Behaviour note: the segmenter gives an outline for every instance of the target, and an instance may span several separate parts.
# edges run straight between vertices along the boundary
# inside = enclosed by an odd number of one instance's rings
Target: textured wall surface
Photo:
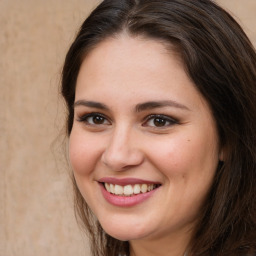
[[[59,81],[59,76],[65,53],[74,36],[82,20],[98,1],[88,0],[70,0],[66,1],[58,0],[0,0],[0,25],[1,29],[0,42],[0,86],[1,90],[0,99],[0,212],[0,256],[73,256],[88,255],[86,240],[78,228],[73,214],[72,197],[68,168],[64,156],[65,144],[62,144],[63,124],[63,103],[58,93]],[[218,2],[232,12],[256,46],[256,0],[219,0]]]

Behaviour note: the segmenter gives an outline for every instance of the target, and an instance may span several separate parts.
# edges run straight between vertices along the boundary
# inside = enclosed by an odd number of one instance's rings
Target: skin
[[[166,255],[179,256],[183,255],[189,243],[200,210],[211,185],[218,163],[222,155],[219,145],[215,122],[207,104],[185,72],[182,63],[177,54],[167,49],[166,45],[158,41],[122,34],[114,38],[109,38],[102,42],[87,55],[81,66],[77,81],[74,111],[75,115],[69,143],[70,160],[79,190],[107,233],[119,240],[130,240],[131,255]],[[120,207],[112,205],[105,200],[101,192],[98,180],[104,177],[131,178],[144,179],[161,183],[161,187],[147,200],[137,205],[130,207]],[[171,105],[167,105],[142,109],[138,109],[138,104],[153,101],[171,101]],[[85,106],[84,101],[91,101],[103,104],[108,108],[104,109],[97,106]],[[95,112],[100,113],[103,117],[97,118],[101,121],[95,123],[95,118],[84,116]],[[162,127],[151,115],[161,115]]]

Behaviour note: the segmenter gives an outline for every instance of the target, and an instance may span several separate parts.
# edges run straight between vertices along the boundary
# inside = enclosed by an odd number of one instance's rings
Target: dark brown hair
[[[76,81],[81,64],[87,54],[102,41],[109,37],[115,37],[123,31],[128,32],[132,37],[141,36],[151,39],[164,41],[175,47],[183,62],[187,73],[203,96],[207,100],[217,124],[220,141],[225,150],[225,158],[216,172],[213,184],[207,199],[200,213],[201,217],[190,244],[189,255],[207,256],[242,255],[253,255],[256,251],[256,57],[255,50],[240,26],[229,14],[210,0],[106,0],[101,3],[83,23],[79,32],[67,54],[62,75],[62,94],[66,101],[68,110],[67,123],[67,134],[71,133],[73,121],[73,106],[75,95]],[[96,256],[106,256],[129,255],[129,247],[128,242],[119,241],[106,234],[91,212],[79,191],[74,180],[76,210],[88,232],[91,242],[92,253]]]

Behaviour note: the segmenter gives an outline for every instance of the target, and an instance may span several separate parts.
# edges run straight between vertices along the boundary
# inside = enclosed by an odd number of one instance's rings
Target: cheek
[[[86,136],[85,135],[75,131],[72,131],[70,136],[69,145],[69,157],[71,165],[75,174],[77,175],[81,175],[81,176],[90,174],[93,171],[98,151],[96,147],[97,143],[94,143],[90,137]]]
[[[190,136],[175,136],[175,138],[171,138],[166,140],[158,141],[151,153],[152,159],[155,165],[164,172],[166,176],[171,175],[185,176],[194,173],[198,173],[198,174],[202,172],[206,173],[215,171],[218,160],[218,152],[217,148],[216,141],[210,141],[208,136],[202,136],[202,134],[196,137],[194,133]],[[156,148],[158,150],[153,150]]]
[[[171,170],[175,173],[175,172],[179,173],[183,168],[185,166],[190,162],[190,164],[194,157],[194,155],[190,153],[194,151],[191,141],[189,143],[186,139],[179,137],[175,136],[177,137],[166,139],[160,140],[154,143],[154,147],[151,146],[147,148],[151,150],[150,154],[152,157],[152,161],[163,170],[167,172]]]
[[[94,178],[93,173],[97,164],[98,154],[99,150],[93,145],[97,145],[93,139],[88,136],[83,132],[78,132],[74,129],[71,133],[69,143],[69,157],[72,168],[76,182],[77,186],[86,202],[90,205],[91,208],[94,208],[95,194],[93,191],[94,187],[92,184],[94,184]]]

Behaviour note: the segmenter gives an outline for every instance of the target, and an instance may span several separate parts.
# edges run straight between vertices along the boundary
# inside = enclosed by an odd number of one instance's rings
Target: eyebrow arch
[[[190,110],[189,108],[184,105],[171,100],[167,100],[163,101],[151,101],[143,103],[137,104],[135,108],[136,112],[141,112],[146,110],[150,110],[156,108],[160,108],[170,106],[168,107],[173,107],[182,109],[186,110]],[[74,103],[73,108],[77,107],[78,106],[83,106],[100,109],[103,110],[109,110],[109,109],[105,104],[93,101],[79,100]]]
[[[109,110],[107,106],[104,104],[98,102],[90,101],[83,100],[79,100],[75,102],[73,106],[73,108],[77,107],[78,106],[84,106],[88,107],[95,108],[103,110]]]
[[[154,101],[146,102],[141,104],[137,104],[135,108],[137,113],[138,112],[139,112],[156,108],[160,108],[170,106],[168,107],[173,107],[182,109],[187,110],[191,110],[186,106],[184,105],[174,101],[170,100],[165,100],[163,101]]]

